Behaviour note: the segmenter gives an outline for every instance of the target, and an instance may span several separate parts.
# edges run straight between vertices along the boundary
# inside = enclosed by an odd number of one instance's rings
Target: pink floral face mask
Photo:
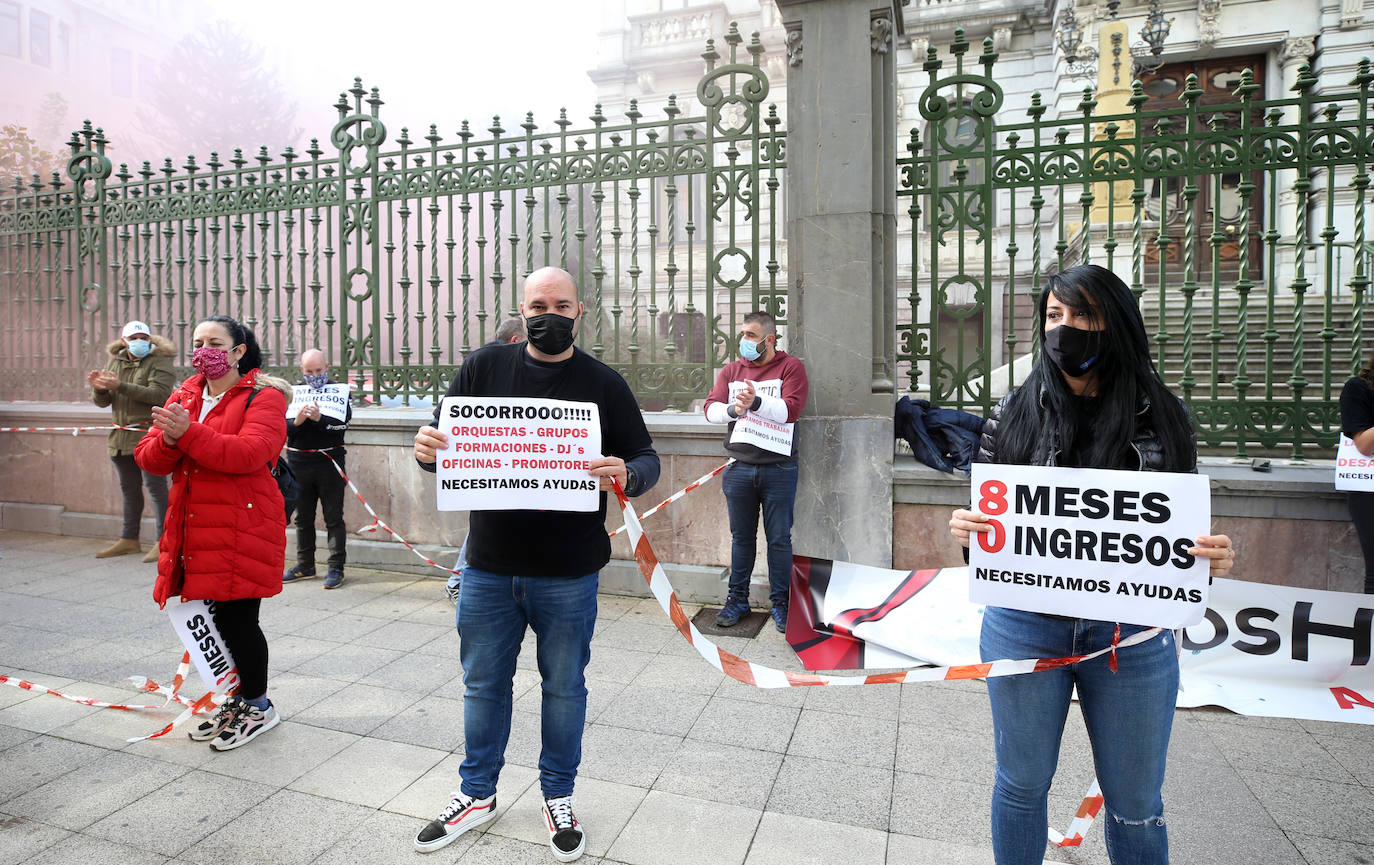
[[[216,380],[226,375],[231,369],[226,350],[207,346],[196,348],[193,354],[192,365],[195,370],[203,375],[209,380]]]

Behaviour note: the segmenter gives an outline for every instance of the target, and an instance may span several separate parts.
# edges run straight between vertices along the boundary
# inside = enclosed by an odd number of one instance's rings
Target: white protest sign
[[[292,386],[292,397],[286,409],[286,417],[294,419],[304,407],[314,404],[318,405],[322,415],[341,421],[346,419],[349,399],[349,388],[347,384],[328,384],[318,389],[303,384]]]
[[[1200,622],[1206,608],[1209,564],[1186,553],[1199,535],[1210,534],[1210,491],[1206,475],[1021,466],[975,463],[972,471],[973,508],[991,517],[992,531],[975,534],[970,550],[969,598],[972,602],[1043,613],[1172,628]]]
[[[193,600],[168,605],[167,609],[174,628],[182,642],[204,683],[214,691],[220,691],[223,684],[236,673],[235,663],[216,626],[213,615],[215,601]]]
[[[1334,485],[1336,490],[1374,491],[1374,458],[1365,456],[1357,450],[1352,439],[1342,434],[1339,440],[1336,463]]]
[[[437,505],[439,510],[517,510],[596,511],[600,505],[598,478],[588,473],[591,460],[601,455],[600,417],[595,403],[519,397],[446,397],[441,404],[439,429],[449,438],[449,448],[437,453]]]
[[[766,419],[752,412],[736,420],[729,441],[734,444],[749,444],[771,452],[787,455],[792,454],[794,423],[780,423]],[[752,383],[756,394],[781,399],[782,379],[771,379]],[[729,397],[731,404],[739,392],[745,389],[748,383],[738,381],[729,383]]]

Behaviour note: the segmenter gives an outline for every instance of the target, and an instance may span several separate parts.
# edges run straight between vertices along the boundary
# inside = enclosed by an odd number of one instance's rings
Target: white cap
[[[134,334],[147,334],[151,335],[151,330],[147,324],[141,321],[135,320],[128,322],[123,328],[121,336],[126,338]]]

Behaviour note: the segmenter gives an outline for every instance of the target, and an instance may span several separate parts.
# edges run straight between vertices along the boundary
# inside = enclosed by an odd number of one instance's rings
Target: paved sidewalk
[[[498,798],[499,820],[428,857],[412,851],[412,836],[447,802],[463,752],[461,686],[452,611],[439,579],[351,570],[341,589],[325,592],[319,579],[291,585],[262,607],[271,650],[270,693],[285,722],[245,748],[221,755],[177,732],[160,740],[127,745],[125,737],[153,732],[173,716],[170,712],[117,713],[0,685],[0,865],[15,863],[319,863],[552,863],[538,810],[539,689],[530,644],[521,655],[512,735]],[[588,832],[587,863],[747,865],[989,863],[988,802],[993,763],[988,705],[981,682],[762,691],[725,679],[698,658],[651,600],[603,595],[589,675],[589,712],[575,806]],[[1221,710],[1184,710],[1176,719],[1165,797],[1176,863],[1352,865],[1374,861],[1374,727],[1240,717]],[[146,704],[122,679],[137,674],[167,683],[182,653],[167,619],[150,600],[154,569],[131,556],[95,561],[103,541],[0,531],[0,670],[79,696]],[[1085,734],[1074,710],[1051,800],[1051,819],[1064,830],[1093,774]],[[794,655],[770,625],[755,639],[723,638],[722,646],[756,662],[800,670]],[[1099,821],[1081,849],[1050,853],[1053,862],[1106,863]]]

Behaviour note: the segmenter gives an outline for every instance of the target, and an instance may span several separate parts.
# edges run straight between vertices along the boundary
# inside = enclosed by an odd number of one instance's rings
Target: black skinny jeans
[[[1363,554],[1365,568],[1364,589],[1365,594],[1374,594],[1374,492],[1356,491],[1349,491],[1347,495],[1349,509],[1357,534]]]
[[[123,522],[121,538],[138,540],[140,533],[140,525],[144,504],[142,488],[146,485],[153,507],[157,537],[160,539],[168,503],[167,477],[143,472],[137,464],[133,453],[110,456],[117,474],[123,499]]]
[[[216,625],[237,667],[240,680],[239,696],[245,699],[253,699],[265,695],[267,689],[268,647],[266,639],[259,625],[260,597],[227,601],[216,601],[213,614]]]

